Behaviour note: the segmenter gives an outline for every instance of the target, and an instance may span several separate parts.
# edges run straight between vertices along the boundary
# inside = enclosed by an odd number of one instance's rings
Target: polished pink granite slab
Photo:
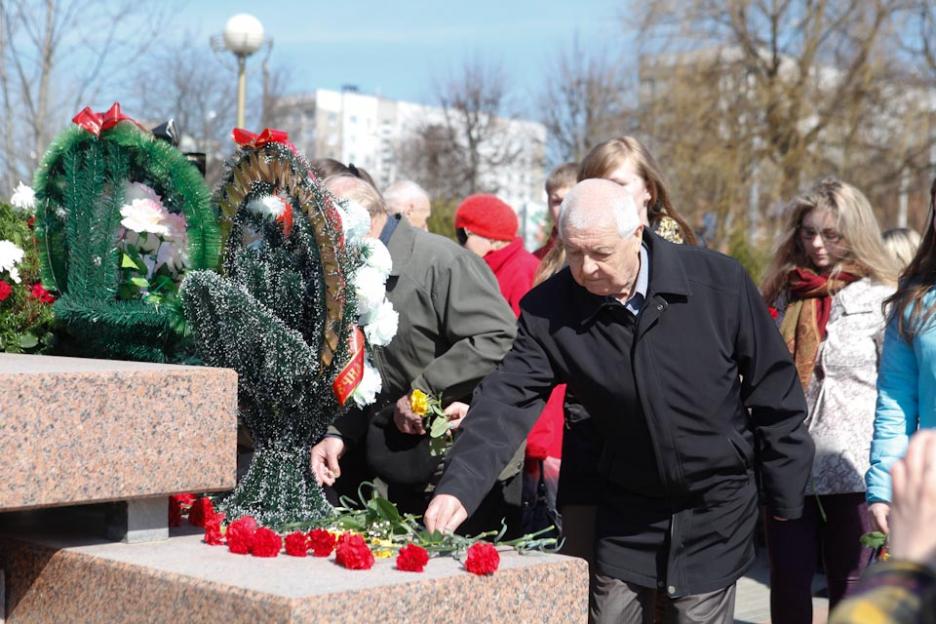
[[[7,510],[121,500],[166,495],[182,491],[204,492],[231,489],[235,486],[236,444],[237,377],[233,371],[213,368],[43,356],[0,354],[0,477],[0,510]]]
[[[395,571],[393,559],[378,560],[371,571],[349,571],[336,565],[331,558],[295,558],[282,555],[271,560],[230,554],[225,548],[204,545],[199,535],[177,535],[167,541],[144,544],[92,543],[56,538],[0,536],[0,563],[7,576],[7,624],[70,622],[223,622],[227,624],[253,623],[382,622],[456,623],[499,622],[587,622],[587,565],[583,560],[553,555],[518,555],[512,551],[502,553],[500,571],[487,578],[465,573],[458,562],[449,557],[432,559],[423,574]]]

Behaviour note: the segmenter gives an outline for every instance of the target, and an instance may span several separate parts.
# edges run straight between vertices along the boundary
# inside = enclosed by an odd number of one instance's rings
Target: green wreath
[[[37,203],[36,233],[39,241],[42,278],[46,287],[60,293],[53,312],[64,331],[63,351],[77,355],[134,359],[159,362],[180,359],[187,331],[176,293],[177,285],[163,275],[140,277],[147,269],[142,260],[122,239],[121,212],[128,183],[141,183],[159,195],[167,213],[184,216],[188,269],[216,268],[219,256],[219,232],[210,192],[196,168],[174,147],[157,139],[134,123],[122,121],[96,135],[81,127],[72,127],[60,134],[46,153],[34,178]]]

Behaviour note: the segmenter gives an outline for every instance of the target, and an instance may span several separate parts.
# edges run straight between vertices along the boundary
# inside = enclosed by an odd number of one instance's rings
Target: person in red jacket
[[[519,302],[532,287],[539,261],[535,256],[524,249],[522,241],[517,235],[519,223],[515,212],[508,204],[491,194],[476,194],[468,197],[460,204],[455,214],[454,223],[459,241],[465,248],[482,257],[494,273],[502,293],[516,315],[519,316]],[[563,433],[562,388],[557,388],[557,400],[552,399],[527,437],[524,478],[524,531],[534,531],[559,522],[555,511]]]

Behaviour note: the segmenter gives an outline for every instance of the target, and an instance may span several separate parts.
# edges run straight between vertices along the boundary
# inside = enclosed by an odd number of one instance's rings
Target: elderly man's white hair
[[[383,194],[389,214],[396,214],[404,211],[410,203],[422,201],[429,203],[430,199],[429,195],[421,186],[414,182],[409,180],[401,180],[395,182],[386,188]]]
[[[568,229],[583,230],[600,225],[610,217],[615,220],[619,234],[623,237],[630,235],[641,224],[638,210],[631,195],[619,185],[608,180],[595,178],[581,181],[567,193],[561,205],[558,220],[559,237],[564,239]]]

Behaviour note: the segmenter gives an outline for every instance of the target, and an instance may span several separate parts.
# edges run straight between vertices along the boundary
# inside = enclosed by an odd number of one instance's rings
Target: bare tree
[[[675,179],[675,186],[688,211],[705,210],[722,215],[723,234],[741,222],[755,230],[763,216],[778,216],[781,211],[773,209],[818,176],[833,174],[855,181],[876,201],[883,214],[890,213],[908,176],[929,165],[928,155],[933,142],[929,132],[919,132],[919,117],[925,115],[931,91],[895,51],[909,11],[917,0],[826,1],[711,0],[658,0],[634,5],[646,50],[641,62],[640,127]],[[908,91],[907,84],[917,84],[916,91]]]
[[[513,162],[520,154],[520,140],[509,127],[507,80],[499,65],[488,65],[476,59],[465,62],[454,76],[436,83],[436,93],[442,110],[439,119],[426,120],[400,149],[401,169],[434,192],[434,197],[453,198],[479,192],[498,192],[495,171]]]
[[[117,92],[143,54],[150,49],[170,7],[164,3],[141,3],[128,0],[116,3],[104,3],[91,0],[1,0],[0,5],[0,101],[4,116],[4,136],[0,161],[3,177],[0,181],[0,190],[5,196],[18,179],[28,180],[52,137],[74,113],[106,92]]]
[[[625,97],[627,86],[626,69],[621,61],[604,50],[587,52],[581,48],[576,37],[570,47],[559,52],[543,81],[544,86],[539,98],[539,105],[551,144],[553,162],[579,161],[592,147],[607,139],[622,134],[622,121],[626,114]]]

